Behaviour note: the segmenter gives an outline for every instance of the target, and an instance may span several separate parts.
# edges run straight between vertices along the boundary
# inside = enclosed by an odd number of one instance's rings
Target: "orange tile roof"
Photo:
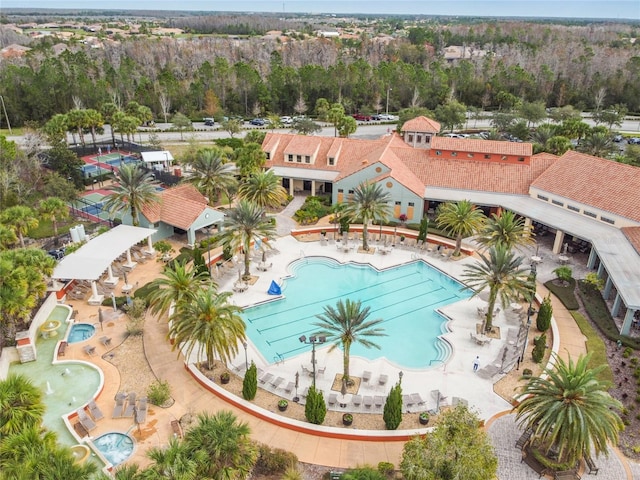
[[[553,194],[572,199],[577,202],[610,212],[635,221],[640,221],[640,168],[573,151],[568,151],[555,162],[533,182],[532,186]]]
[[[639,255],[640,255],[640,227],[624,227],[620,229],[626,237]]]
[[[142,209],[142,213],[149,222],[156,223],[160,221],[181,229],[187,230],[204,210],[207,206],[206,198],[192,185],[187,183],[163,191],[159,193],[160,201],[146,206]]]
[[[401,131],[415,132],[419,132],[436,133],[440,132],[441,127],[440,123],[433,120],[424,116],[420,116],[407,121],[402,125]]]
[[[532,156],[532,144],[528,143],[511,142],[479,139],[465,139],[445,137],[434,137],[431,141],[431,149],[436,149],[463,152],[471,152],[485,154],[509,155],[522,156]]]

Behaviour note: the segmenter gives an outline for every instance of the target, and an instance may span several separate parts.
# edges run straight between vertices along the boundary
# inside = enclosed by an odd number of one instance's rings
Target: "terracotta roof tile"
[[[573,151],[568,151],[555,162],[533,182],[532,186],[553,194],[572,199],[577,202],[619,215],[635,221],[640,221],[640,168],[623,164]]]
[[[640,227],[624,227],[620,229],[626,237],[639,255],[640,255]]]
[[[424,116],[420,116],[407,121],[402,125],[401,131],[415,132],[419,132],[436,133],[440,132],[441,126],[438,122]]]
[[[156,223],[160,221],[184,230],[188,229],[198,217],[203,212],[207,206],[206,198],[191,184],[184,184],[164,191],[159,193],[160,202],[145,206],[142,210],[142,214],[152,223]]]
[[[497,154],[523,156],[532,156],[532,145],[529,143],[525,143],[501,141],[476,139],[465,139],[445,137],[434,137],[431,141],[431,149],[437,149],[464,152],[486,153]]]

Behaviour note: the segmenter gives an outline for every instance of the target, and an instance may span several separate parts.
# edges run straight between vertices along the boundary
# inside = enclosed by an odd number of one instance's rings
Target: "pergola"
[[[125,252],[128,260],[124,267],[133,268],[136,264],[131,257],[131,247],[143,240],[148,239],[148,246],[147,253],[154,253],[150,237],[155,233],[154,229],[136,227],[125,225],[120,225],[92,239],[76,251],[63,258],[55,268],[52,277],[53,279],[78,280],[91,280],[92,294],[89,303],[100,304],[105,296],[98,294],[96,282],[107,270],[109,276],[105,283],[109,283],[114,285],[118,283],[118,278],[113,276],[112,263]]]

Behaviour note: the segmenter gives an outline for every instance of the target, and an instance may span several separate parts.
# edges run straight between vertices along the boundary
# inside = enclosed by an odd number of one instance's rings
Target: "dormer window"
[[[288,154],[287,159],[289,162],[293,162],[294,160],[294,156],[292,154]]]
[[[418,134],[416,137],[416,143],[421,143],[422,141],[422,135]]]
[[[335,164],[335,158],[333,157],[329,157],[328,160],[328,165],[330,166],[334,166]]]
[[[270,152],[265,152],[266,156],[266,160],[270,160],[271,159],[270,154]]]
[[[305,158],[305,163],[309,164],[311,161],[311,157],[308,155],[306,155]]]
[[[409,143],[413,143],[414,136],[412,135],[414,134],[409,134],[408,137],[408,141]]]

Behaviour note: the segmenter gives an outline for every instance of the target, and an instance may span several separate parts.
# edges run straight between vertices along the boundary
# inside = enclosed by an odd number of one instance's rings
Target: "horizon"
[[[24,11],[44,9],[57,10],[72,10],[106,12],[113,11],[171,11],[243,13],[264,13],[346,15],[352,14],[381,16],[386,15],[412,15],[499,18],[513,17],[518,18],[616,20],[640,20],[640,3],[636,0],[564,0],[560,1],[546,0],[490,0],[482,2],[467,0],[451,0],[445,4],[433,1],[402,0],[394,2],[375,0],[359,0],[341,1],[325,0],[313,2],[313,9],[309,9],[309,2],[300,0],[288,1],[262,0],[240,0],[233,2],[203,2],[199,0],[183,0],[178,10],[175,3],[167,0],[139,0],[134,8],[128,0],[113,0],[103,7],[87,7],[86,0],[28,0],[29,6],[24,6],[24,0],[3,0],[3,9],[19,9]]]

